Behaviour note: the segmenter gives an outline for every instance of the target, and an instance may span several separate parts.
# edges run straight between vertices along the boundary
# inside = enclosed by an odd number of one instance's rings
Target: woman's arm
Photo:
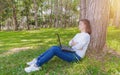
[[[77,44],[72,47],[73,48],[80,50],[82,50],[84,46],[86,46],[89,42],[90,38],[88,37],[83,37],[85,38],[81,38],[78,42]]]
[[[69,41],[69,46],[73,46],[77,44],[78,43],[74,41],[74,40],[77,35],[77,33],[73,38],[73,39]]]
[[[79,43],[77,42],[76,42],[73,40],[72,39],[71,46],[74,46]]]

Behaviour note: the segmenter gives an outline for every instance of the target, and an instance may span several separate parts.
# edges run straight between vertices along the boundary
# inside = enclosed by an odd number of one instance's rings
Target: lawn
[[[17,32],[10,31],[8,32],[4,31],[0,32],[0,75],[28,75],[28,74],[24,72],[24,68],[27,66],[26,63],[27,62],[38,56],[38,55],[42,53],[50,47],[50,46],[59,44],[58,43],[57,40],[57,35],[56,37],[55,33],[60,33],[62,43],[67,45],[69,40],[77,33],[79,32],[76,28],[62,29],[58,29],[53,28],[49,29],[45,29],[26,31],[15,31]],[[63,61],[56,57],[55,57],[50,61],[44,65],[42,66],[42,70],[35,72],[30,73],[29,75],[120,75],[120,58],[117,57],[110,54],[108,54],[104,57],[103,61],[100,61],[95,59],[91,59],[86,57],[81,61],[77,63],[68,63]],[[120,29],[115,29],[114,27],[110,27],[108,28],[107,41],[106,40],[107,44],[110,48],[112,48],[116,51],[120,52],[120,33]],[[22,46],[23,50],[25,47],[28,47],[28,49],[23,51],[18,51],[20,52],[13,51],[17,48],[21,48]]]
[[[120,52],[120,29],[116,29],[115,27],[110,27],[108,28],[107,39],[107,45],[111,48],[112,48],[117,51]]]

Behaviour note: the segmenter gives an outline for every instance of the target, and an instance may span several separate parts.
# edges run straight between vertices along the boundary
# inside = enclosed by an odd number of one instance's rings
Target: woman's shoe
[[[37,59],[35,57],[31,62],[27,62],[27,66],[28,64],[29,66],[36,63],[37,61]]]
[[[27,67],[23,70],[25,70],[25,72],[29,73],[34,71],[38,71],[41,67],[39,67],[34,64],[30,65],[32,66]]]

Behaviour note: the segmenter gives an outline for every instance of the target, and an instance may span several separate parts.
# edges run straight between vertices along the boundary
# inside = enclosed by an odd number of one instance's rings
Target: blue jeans
[[[47,62],[51,59],[54,57],[52,56],[56,56],[62,59],[63,60],[67,61],[68,62],[72,62],[77,61],[81,59],[80,56],[79,56],[75,53],[62,51],[60,47],[58,46],[52,46],[52,47],[47,50],[47,51],[40,55],[37,59],[36,65],[38,66],[42,66],[43,64]]]

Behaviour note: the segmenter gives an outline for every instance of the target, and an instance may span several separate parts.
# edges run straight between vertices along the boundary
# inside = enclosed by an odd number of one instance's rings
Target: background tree
[[[3,25],[4,27],[1,28],[6,30],[6,26],[9,26],[9,27],[7,27],[8,28],[10,27],[12,29],[14,28],[14,30],[18,30],[18,29],[26,29],[29,30],[30,28],[35,28],[35,29],[40,27],[71,27],[71,26],[76,26],[78,23],[77,23],[79,18],[79,10],[78,9],[79,9],[79,0],[13,0],[11,1],[11,0],[1,0],[0,3],[1,4],[0,12],[2,10],[2,11],[5,10],[5,12],[4,13],[1,13],[2,16],[2,15],[7,13],[7,14],[10,14],[10,15],[6,15],[6,20],[0,20],[1,23],[3,23]],[[9,23],[7,23],[8,22],[7,19],[10,19],[12,21],[12,25],[9,25]],[[6,9],[7,9],[7,12]],[[5,25],[8,24],[8,25]],[[4,16],[3,17],[4,18]],[[9,10],[9,11],[8,10]]]
[[[23,4],[24,8],[22,12],[25,17],[26,15],[27,21],[27,30],[30,30],[30,25],[29,27],[30,21],[30,13],[31,5],[32,1],[30,0],[23,0]],[[23,13],[23,11],[24,11],[24,12]]]
[[[14,23],[14,29],[15,31],[18,30],[18,26],[17,15],[17,10],[16,5],[14,0],[13,3],[12,7],[13,13],[13,17],[14,21],[13,19]]]
[[[57,27],[58,27],[58,11],[59,13],[58,8],[58,0],[53,0],[55,1],[54,8],[54,26]]]
[[[120,28],[120,8],[119,10],[120,4],[119,5],[120,1],[120,0],[114,0],[116,1],[112,0],[111,0],[113,12],[113,26],[114,24],[116,28]]]

